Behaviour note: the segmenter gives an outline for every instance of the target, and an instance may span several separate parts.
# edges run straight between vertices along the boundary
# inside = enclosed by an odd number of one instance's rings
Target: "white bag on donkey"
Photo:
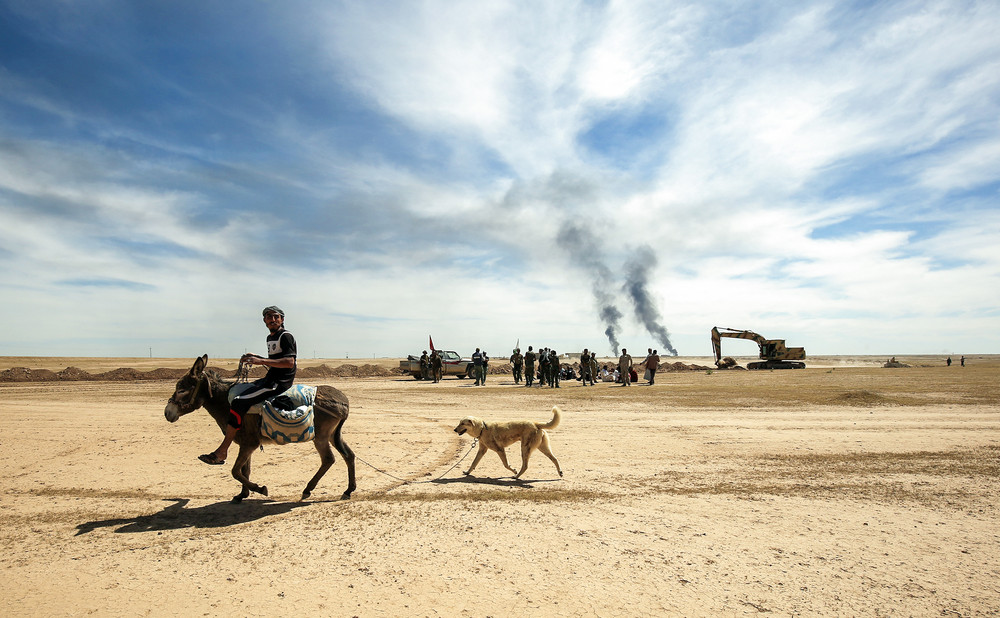
[[[317,387],[297,384],[276,397],[251,407],[249,414],[261,414],[261,434],[273,440],[278,444],[299,443],[313,440],[315,434],[313,408]],[[230,399],[241,391],[242,385],[236,385],[229,392]],[[276,400],[283,405],[276,405]],[[293,409],[282,409],[293,407]]]

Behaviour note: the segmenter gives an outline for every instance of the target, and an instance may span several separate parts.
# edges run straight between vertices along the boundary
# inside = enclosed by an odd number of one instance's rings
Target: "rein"
[[[235,376],[236,379],[236,383],[243,383],[249,381],[250,368],[250,364],[241,359]]]
[[[213,396],[211,384],[210,380],[206,374],[202,373],[202,379],[198,383],[194,392],[191,399],[190,404],[193,405],[197,400],[200,393],[202,389],[203,385],[207,385],[208,399],[211,399]]]

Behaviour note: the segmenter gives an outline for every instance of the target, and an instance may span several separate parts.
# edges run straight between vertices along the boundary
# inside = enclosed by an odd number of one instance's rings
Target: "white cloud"
[[[859,339],[885,341],[879,331],[891,320],[946,334],[949,341],[981,341],[955,325],[934,327],[958,309],[981,316],[994,308],[1000,231],[987,190],[1000,168],[997,110],[1000,11],[990,4],[869,6],[860,17],[835,3],[735,8],[691,3],[471,3],[316,3],[293,35],[323,41],[325,65],[304,67],[317,80],[331,80],[352,109],[376,108],[396,125],[372,128],[384,141],[344,145],[345,137],[296,107],[296,93],[281,93],[274,104],[224,108],[181,76],[162,78],[203,113],[222,114],[259,134],[261,153],[214,149],[215,140],[98,120],[65,100],[48,99],[38,81],[6,72],[0,78],[15,93],[0,97],[79,129],[70,139],[24,137],[0,120],[0,257],[13,266],[0,275],[0,287],[23,290],[34,307],[31,327],[67,339],[96,327],[51,299],[56,295],[84,313],[125,306],[116,323],[131,335],[167,340],[193,316],[203,316],[191,335],[227,351],[257,316],[244,306],[276,302],[262,279],[282,282],[282,298],[320,354],[414,352],[428,334],[451,337],[454,347],[508,348],[512,337],[570,349],[599,346],[605,340],[589,294],[593,276],[555,243],[559,230],[575,222],[599,237],[607,268],[617,273],[639,245],[653,246],[660,261],[650,286],[667,326],[685,341],[702,341],[714,323],[846,349]],[[577,143],[592,121],[637,111],[663,118],[663,136],[637,136],[635,161],[598,160]],[[401,155],[385,135],[397,130],[441,148]],[[239,200],[259,190],[279,203],[261,217]],[[647,336],[630,315],[623,320],[623,344],[645,347]],[[129,255],[128,243],[177,247],[179,255]],[[274,251],[303,252],[320,251],[309,263],[271,260]],[[958,190],[976,193],[953,218],[948,193]],[[110,146],[118,138],[167,154],[159,157]],[[54,279],[106,284],[47,288]],[[254,187],[219,191],[250,178]],[[323,97],[320,87],[301,97]]]

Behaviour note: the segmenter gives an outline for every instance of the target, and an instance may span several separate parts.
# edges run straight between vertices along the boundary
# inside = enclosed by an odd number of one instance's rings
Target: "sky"
[[[712,326],[747,329],[818,355],[1000,353],[1000,3],[995,2],[445,1],[309,2],[0,0],[0,317],[7,326],[1,356],[231,357],[264,350],[263,306],[279,305],[304,358],[400,357],[435,346],[468,355],[479,346],[496,358],[530,345],[566,352],[658,349],[661,355],[709,356]],[[726,354],[753,356],[752,341],[725,340]]]

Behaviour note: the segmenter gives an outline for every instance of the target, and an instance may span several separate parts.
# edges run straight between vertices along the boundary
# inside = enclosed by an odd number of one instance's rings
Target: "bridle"
[[[189,408],[193,410],[200,406],[197,403],[203,387],[207,387],[208,399],[212,399],[213,395],[211,382],[209,378],[206,374],[202,373],[189,401],[181,408]],[[181,404],[173,397],[169,400],[172,401],[176,404]]]

